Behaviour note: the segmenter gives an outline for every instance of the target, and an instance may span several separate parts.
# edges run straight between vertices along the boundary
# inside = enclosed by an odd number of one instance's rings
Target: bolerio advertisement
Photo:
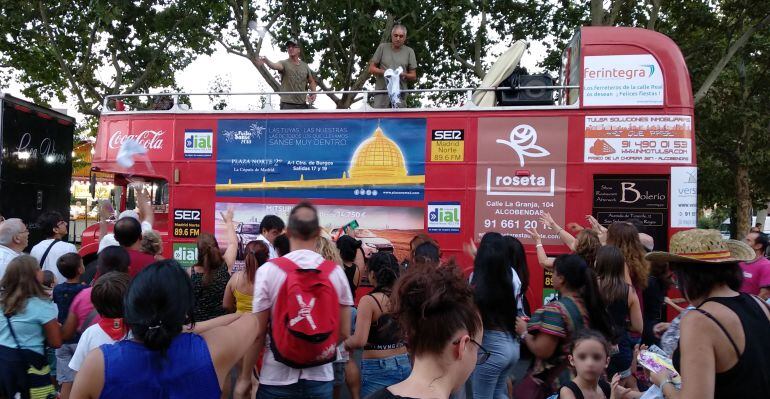
[[[490,231],[511,235],[527,243],[533,243],[525,229],[538,229],[545,245],[561,243],[556,233],[540,224],[539,219],[544,212],[550,213],[556,222],[563,226],[565,217],[567,117],[530,117],[526,118],[480,118],[478,128],[478,157],[476,179],[475,231],[477,238]]]
[[[216,196],[290,198],[314,198],[400,200],[423,200],[425,178],[426,122],[424,118],[392,118],[388,119],[313,119],[291,120],[286,119],[222,120],[218,121]]]

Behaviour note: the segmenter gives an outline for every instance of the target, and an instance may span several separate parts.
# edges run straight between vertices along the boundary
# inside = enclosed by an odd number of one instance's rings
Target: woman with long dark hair
[[[560,293],[559,300],[550,303],[535,312],[528,325],[522,318],[517,319],[516,331],[536,358],[533,368],[524,380],[516,388],[516,397],[528,397],[536,392],[546,396],[556,393],[557,386],[554,384],[567,367],[570,344],[576,333],[584,328],[591,328],[600,332],[608,338],[613,337],[614,333],[605,304],[599,291],[596,278],[592,268],[588,266],[583,258],[577,255],[562,255],[555,259],[553,282],[554,288]]]
[[[105,345],[90,352],[77,375],[71,397],[82,398],[156,398],[160,397],[183,398],[218,398],[225,383],[229,384],[228,373],[238,360],[242,358],[256,338],[258,328],[256,316],[252,313],[244,313],[239,316],[228,316],[208,322],[210,330],[199,333],[183,333],[183,326],[194,322],[193,314],[195,302],[192,283],[184,270],[173,260],[166,260],[150,264],[133,279],[125,300],[125,322],[130,326],[133,338],[110,345]]]
[[[401,330],[392,318],[391,312],[391,295],[394,284],[398,278],[400,270],[398,262],[394,255],[388,252],[377,252],[370,257],[368,265],[369,280],[376,286],[373,291],[362,298],[359,302],[356,322],[355,333],[345,341],[345,347],[350,350],[364,347],[363,358],[361,365],[361,396],[365,397],[373,392],[397,383],[408,377],[411,367]]]
[[[484,364],[477,366],[471,377],[474,398],[491,398],[500,399],[507,398],[506,379],[519,358],[519,345],[515,332],[517,300],[513,282],[513,272],[509,247],[502,234],[491,232],[483,235],[474,260],[474,269],[471,282],[474,292],[474,300],[481,314],[484,330],[481,344],[493,354]]]
[[[625,282],[625,262],[622,252],[616,246],[608,245],[599,249],[596,259],[595,270],[598,280],[598,286],[608,310],[615,334],[609,341],[615,346],[607,370],[607,375],[611,377],[619,372],[621,380],[631,376],[631,365],[633,353],[633,344],[626,326],[630,319],[630,332],[641,333],[643,326],[642,314],[638,296],[632,286]]]
[[[707,399],[736,398],[748,399],[766,398],[770,389],[770,332],[770,307],[759,298],[739,292],[744,277],[739,262],[755,259],[754,251],[745,243],[734,240],[723,240],[718,230],[693,229],[679,232],[671,237],[669,245],[670,252],[653,252],[647,255],[648,261],[669,263],[686,298],[696,309],[689,311],[681,320],[681,332],[678,348],[674,351],[673,362],[681,377],[681,392],[674,387],[670,376],[666,373],[653,373],[651,378],[668,399],[689,398]]]
[[[237,254],[238,242],[233,221],[233,213],[232,208],[222,215],[225,224],[228,246],[224,254],[220,250],[219,245],[214,235],[209,233],[201,233],[197,240],[198,260],[196,264],[190,268],[190,274],[194,289],[195,303],[194,316],[197,321],[205,321],[229,313],[223,306],[223,299],[230,276]]]

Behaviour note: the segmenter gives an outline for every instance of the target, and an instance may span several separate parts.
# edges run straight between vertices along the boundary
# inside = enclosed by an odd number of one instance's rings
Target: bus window
[[[125,209],[136,209],[136,195],[139,190],[146,190],[149,194],[154,213],[168,213],[169,191],[168,182],[164,179],[139,179],[133,178],[131,182],[122,187],[118,186],[115,187],[125,191]],[[116,190],[116,198],[121,198],[118,194]]]

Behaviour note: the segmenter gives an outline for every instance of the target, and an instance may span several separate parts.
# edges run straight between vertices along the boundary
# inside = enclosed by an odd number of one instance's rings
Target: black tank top
[[[727,337],[738,357],[738,362],[730,369],[724,372],[716,373],[714,399],[721,399],[742,398],[740,399],[767,398],[767,394],[770,390],[770,338],[770,322],[763,310],[754,298],[747,294],[742,293],[735,297],[716,297],[707,299],[704,303],[711,301],[721,304],[734,312],[740,320],[745,336],[745,347],[743,353],[740,352],[736,343],[724,327],[713,315],[702,309],[695,310],[714,321]],[[673,362],[676,369],[681,371],[680,351],[678,347],[673,354]]]
[[[626,332],[626,322],[629,316],[629,310],[628,297],[630,286],[626,287],[625,295],[620,299],[615,300],[607,306],[607,308],[614,331],[613,340],[615,344]]]
[[[364,350],[384,350],[400,348],[404,346],[399,327],[390,314],[384,312],[380,303],[374,295],[368,294],[377,304],[381,312],[381,316],[371,324],[367,341]]]

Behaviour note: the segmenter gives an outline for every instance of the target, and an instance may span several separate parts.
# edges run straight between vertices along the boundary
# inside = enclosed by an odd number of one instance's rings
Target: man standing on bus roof
[[[298,39],[291,38],[285,42],[286,50],[289,58],[277,62],[272,62],[264,56],[260,57],[257,61],[258,66],[265,64],[270,68],[278,71],[281,76],[281,81],[280,92],[293,92],[308,91],[308,86],[311,92],[315,92],[317,87],[316,82],[308,65],[303,61],[299,59],[300,51]],[[311,104],[315,101],[316,95],[312,93],[309,96],[305,94],[289,94],[281,95],[280,109],[309,109]]]
[[[370,61],[369,72],[376,77],[375,90],[386,90],[387,86],[387,82],[384,76],[388,69],[396,70],[400,66],[403,70],[400,75],[400,87],[406,88],[406,81],[414,81],[417,79],[416,70],[417,66],[416,57],[413,49],[405,45],[407,34],[407,30],[405,26],[396,23],[391,30],[391,43],[381,43],[378,47]],[[391,102],[388,93],[374,94],[373,108],[391,108]]]

